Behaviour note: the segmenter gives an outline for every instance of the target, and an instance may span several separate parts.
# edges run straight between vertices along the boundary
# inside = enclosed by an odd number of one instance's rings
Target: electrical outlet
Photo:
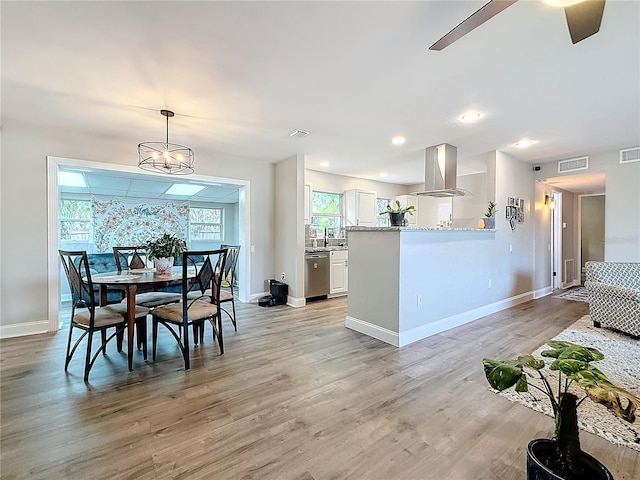
[[[422,304],[422,296],[423,295],[419,294],[417,296],[417,304],[418,306]]]
[[[492,279],[488,279],[488,288],[492,288]]]
[[[513,248],[512,244],[509,244],[509,252],[511,253],[513,252]]]
[[[285,279],[285,272],[282,272],[281,276],[281,280],[284,281]]]

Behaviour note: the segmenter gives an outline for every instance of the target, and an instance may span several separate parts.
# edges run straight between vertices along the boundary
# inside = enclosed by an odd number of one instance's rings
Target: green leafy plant
[[[396,207],[397,208],[392,208],[390,203],[387,205],[386,210],[379,212],[379,215],[397,213],[408,213],[412,215],[416,208],[412,205],[403,208],[398,200],[395,201]]]
[[[497,202],[489,201],[488,204],[488,209],[486,215],[485,213],[485,217],[490,218],[494,217],[497,204],[495,203]]]
[[[159,258],[177,257],[181,255],[183,251],[187,250],[187,244],[184,240],[176,236],[165,233],[160,237],[154,240],[150,240],[144,244],[144,248],[145,248],[149,257],[158,259]]]
[[[577,407],[587,398],[606,407],[619,417],[630,423],[635,421],[635,410],[640,407],[640,399],[631,393],[613,384],[607,376],[590,363],[604,359],[603,354],[596,349],[562,341],[550,341],[546,344],[552,349],[542,351],[540,355],[556,359],[550,365],[550,370],[558,372],[557,386],[554,391],[550,382],[543,372],[545,361],[529,355],[521,356],[514,360],[498,360],[483,359],[484,372],[487,380],[494,389],[501,391],[515,386],[515,392],[528,392],[530,387],[538,390],[548,397],[551,403],[555,420],[555,428],[556,458],[554,463],[561,474],[567,478],[584,478],[577,420]],[[573,383],[583,389],[586,394],[581,400],[568,390]],[[541,381],[542,387],[528,381],[532,375]]]

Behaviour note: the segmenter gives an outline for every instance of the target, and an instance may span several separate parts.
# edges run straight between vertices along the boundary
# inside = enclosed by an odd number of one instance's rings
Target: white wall
[[[313,190],[341,194],[346,190],[357,189],[372,191],[376,192],[377,196],[382,198],[393,199],[397,195],[407,193],[407,186],[383,182],[379,182],[365,179],[347,176],[331,174],[308,169],[304,170],[304,182],[312,184]]]
[[[640,162],[624,164],[619,164],[619,149],[606,152],[589,155],[589,170],[580,173],[596,171],[604,171],[606,176],[605,237],[605,261],[640,262]],[[542,180],[546,178],[561,176],[557,171],[557,162],[541,163],[541,170],[535,173],[535,178]],[[570,172],[565,175],[574,174],[577,172]]]
[[[106,136],[97,138],[74,134],[54,127],[42,128],[12,123],[10,119],[3,119],[1,158],[0,218],[1,222],[0,243],[2,247],[0,254],[2,289],[0,293],[0,326],[48,322],[47,247],[49,233],[47,229],[47,184],[46,155],[134,166],[136,158],[136,141]],[[197,174],[246,180],[251,183],[251,245],[255,245],[255,252],[251,257],[251,292],[260,293],[264,288],[264,279],[270,277],[274,270],[273,164],[245,159],[223,158],[212,152],[197,149],[196,170]],[[10,88],[3,85],[3,97],[11,94]]]
[[[291,305],[304,305],[304,262],[304,207],[303,196],[304,174],[304,159],[302,155],[295,155],[277,163],[275,167],[275,175],[277,179],[277,187],[275,191],[275,273],[273,277],[277,280],[281,280],[281,274],[285,273],[285,283],[289,284],[288,291]]]

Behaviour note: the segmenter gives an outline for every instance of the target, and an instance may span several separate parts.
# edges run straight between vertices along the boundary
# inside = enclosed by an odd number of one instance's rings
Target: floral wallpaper
[[[92,196],[92,217],[95,244],[98,252],[111,252],[113,246],[136,246],[167,233],[186,239],[187,235],[189,215],[189,206],[188,202],[178,204],[171,202],[153,204],[149,201],[113,199],[104,202]]]

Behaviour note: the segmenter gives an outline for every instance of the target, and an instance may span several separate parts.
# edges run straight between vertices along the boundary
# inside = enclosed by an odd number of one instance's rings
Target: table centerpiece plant
[[[153,260],[157,273],[168,273],[171,269],[174,263],[174,259],[182,254],[183,251],[187,250],[187,246],[186,241],[174,235],[164,233],[162,236],[154,240],[149,240],[144,244],[148,257]]]
[[[395,202],[396,206],[394,209],[389,203],[385,210],[379,213],[378,215],[389,214],[390,224],[392,226],[402,226],[404,221],[405,214],[413,215],[415,208],[413,205],[409,205],[406,207],[402,207],[399,201],[397,199]]]
[[[529,355],[521,356],[514,360],[499,360],[483,359],[484,372],[487,380],[494,389],[502,391],[514,386],[517,393],[528,392],[530,387],[541,392],[550,400],[555,420],[555,432],[553,439],[533,439],[527,447],[527,479],[564,479],[568,480],[589,479],[614,479],[602,463],[580,449],[577,408],[587,398],[606,407],[617,416],[630,423],[635,421],[635,411],[640,405],[640,399],[633,394],[615,385],[606,375],[590,363],[604,359],[603,354],[596,349],[579,345],[569,342],[552,340],[546,343],[551,349],[542,351],[541,356],[555,359],[548,368],[558,373],[557,383],[550,378],[545,368],[545,361]],[[587,394],[580,399],[576,393],[580,388]],[[537,382],[530,382],[529,377],[537,378]]]

